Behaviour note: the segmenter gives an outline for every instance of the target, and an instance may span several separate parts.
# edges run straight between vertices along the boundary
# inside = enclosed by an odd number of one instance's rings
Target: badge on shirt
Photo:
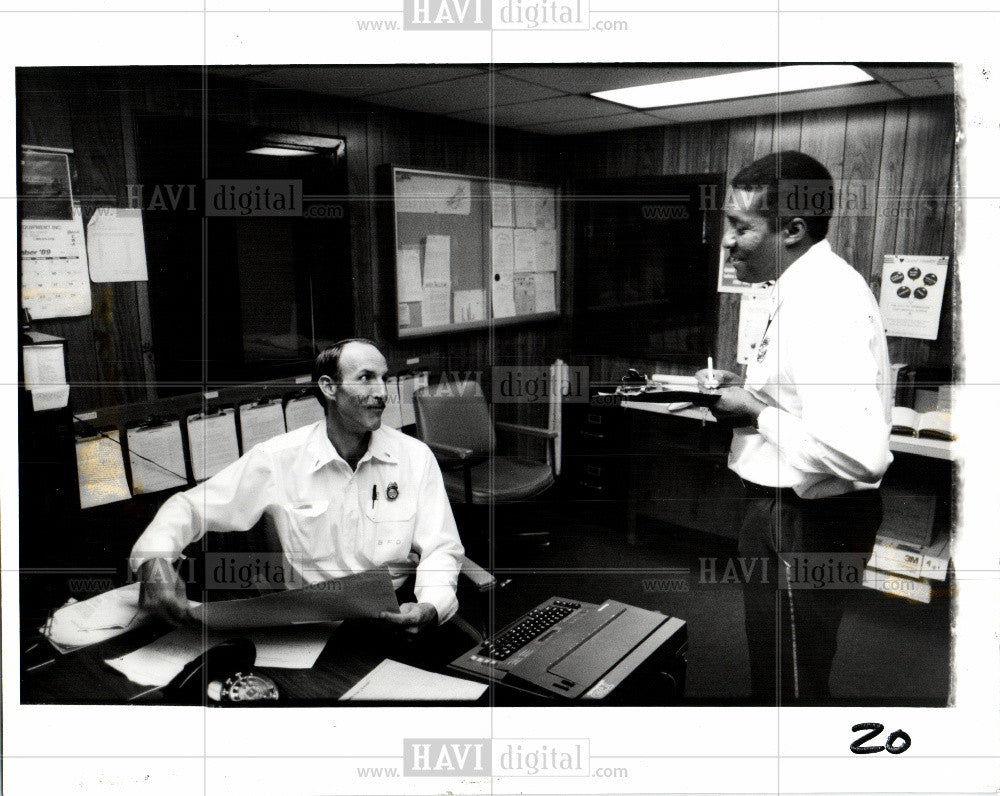
[[[395,482],[391,482],[388,486],[386,490],[386,496],[389,501],[393,501],[398,498],[399,493],[398,484]]]
[[[765,336],[761,341],[758,347],[757,356],[757,362],[762,363],[766,355],[769,342],[769,338]]]

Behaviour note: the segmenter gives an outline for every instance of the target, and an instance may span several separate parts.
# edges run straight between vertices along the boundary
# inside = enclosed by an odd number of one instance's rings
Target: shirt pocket
[[[393,501],[380,494],[377,500],[363,500],[362,514],[363,534],[363,554],[370,559],[373,565],[380,565],[405,560],[411,551],[416,518],[416,501],[401,496]]]
[[[307,501],[284,504],[277,508],[285,520],[286,527],[284,534],[279,524],[279,534],[283,537],[281,541],[286,553],[292,556],[302,556],[314,560],[326,557],[333,552],[334,541],[329,513],[330,501]]]

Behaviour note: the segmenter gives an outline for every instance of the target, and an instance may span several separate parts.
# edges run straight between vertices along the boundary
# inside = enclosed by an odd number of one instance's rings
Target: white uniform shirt
[[[752,351],[744,386],[769,406],[758,417],[757,427],[735,429],[728,466],[743,479],[763,486],[790,487],[802,498],[821,498],[863,489],[877,488],[892,458],[888,445],[891,425],[891,375],[884,329],[877,301],[863,278],[824,241],[817,242],[782,274],[772,288],[772,316],[763,338]]]
[[[372,433],[369,446],[354,472],[332,445],[322,421],[279,436],[254,447],[240,459],[200,485],[169,497],[133,548],[130,563],[134,570],[151,557],[177,559],[185,546],[209,532],[250,530],[267,511],[274,522],[286,562],[307,585],[388,564],[397,589],[404,579],[403,568],[412,550],[419,556],[414,590],[417,601],[430,603],[437,608],[439,622],[447,621],[457,610],[455,591],[463,550],[437,462],[427,445],[384,425]]]

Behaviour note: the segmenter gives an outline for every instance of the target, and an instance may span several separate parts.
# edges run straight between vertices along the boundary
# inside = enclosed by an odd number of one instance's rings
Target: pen
[[[717,386],[714,370],[714,364],[713,359],[710,355],[707,359],[707,378],[706,382],[708,387],[713,387]]]
[[[377,490],[377,485],[373,484],[372,491],[372,508],[375,509],[375,503],[378,497]]]

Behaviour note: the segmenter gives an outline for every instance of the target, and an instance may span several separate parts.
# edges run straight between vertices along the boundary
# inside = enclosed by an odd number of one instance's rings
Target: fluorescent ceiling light
[[[308,156],[316,154],[314,150],[308,149],[295,149],[277,146],[264,146],[257,148],[246,151],[248,154],[252,154],[268,156],[292,157],[297,156]]]
[[[641,109],[701,103],[722,100],[790,92],[869,82],[874,79],[861,69],[851,65],[796,65],[746,71],[597,92],[591,96]]]

